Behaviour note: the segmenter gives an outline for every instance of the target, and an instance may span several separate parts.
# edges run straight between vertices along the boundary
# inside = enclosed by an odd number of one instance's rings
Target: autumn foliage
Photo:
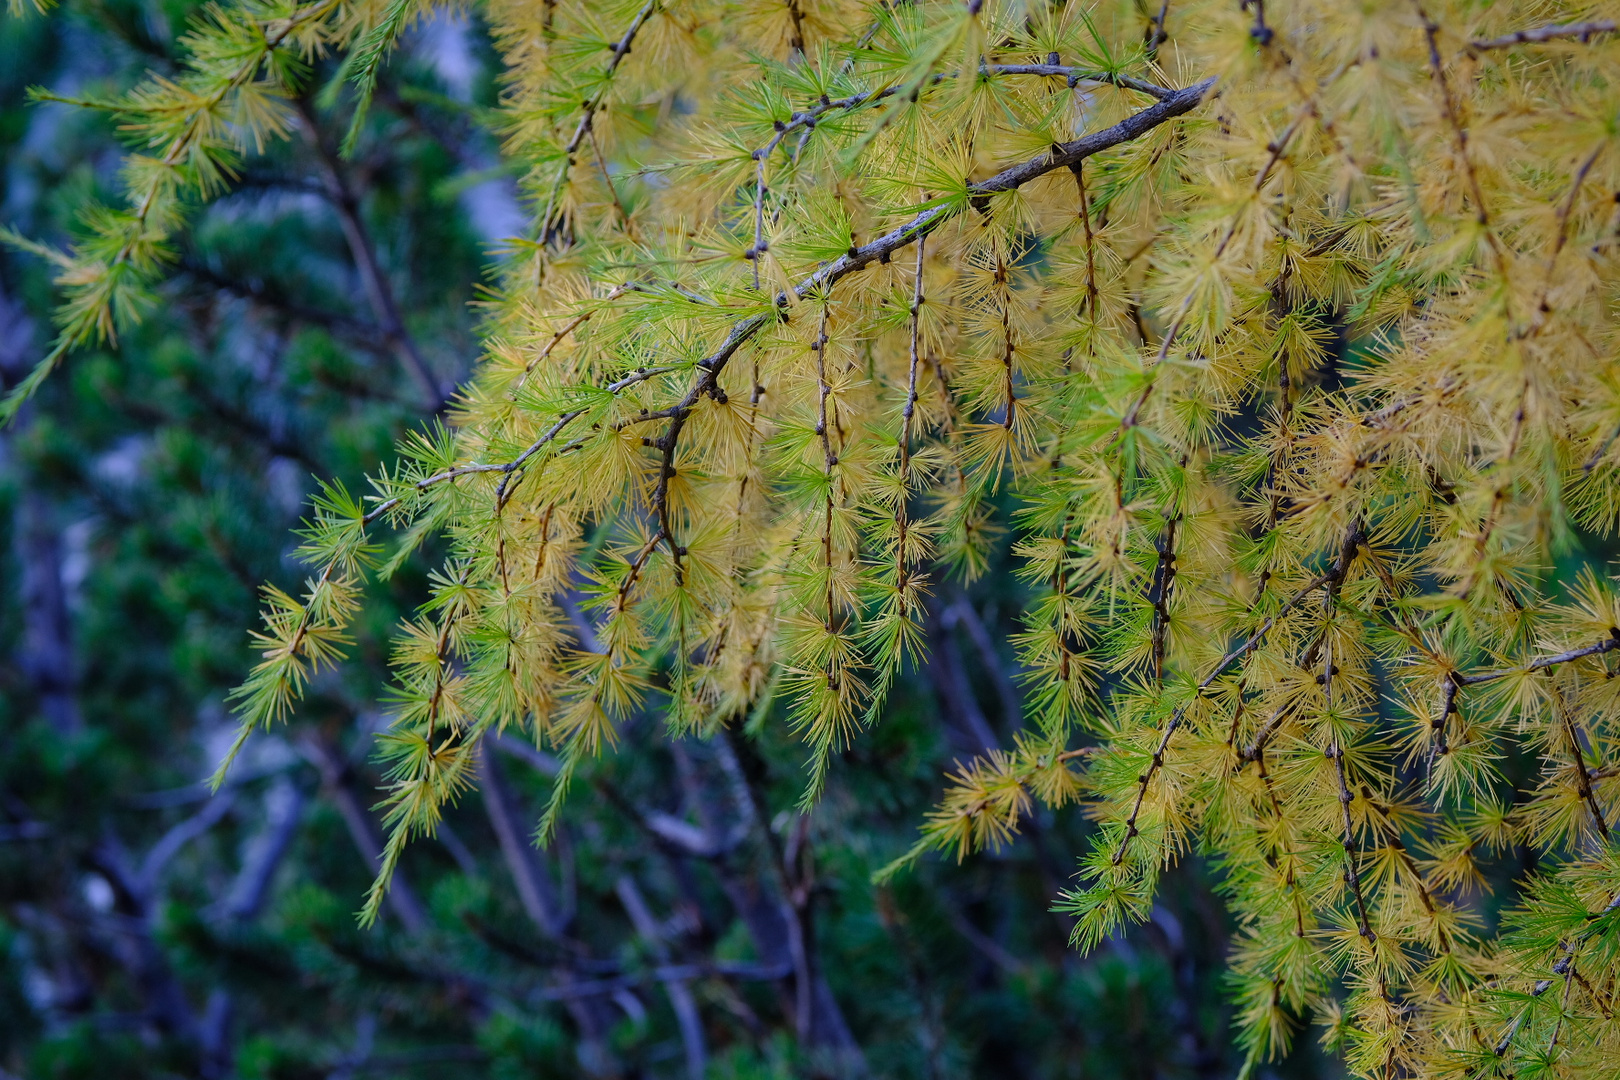
[[[935,851],[959,859],[1011,839],[1037,802],[1097,821],[1063,906],[1084,949],[1148,916],[1162,870],[1193,851],[1215,862],[1237,923],[1230,984],[1250,1065],[1278,1056],[1312,1023],[1360,1076],[1607,1076],[1619,1060],[1620,926],[1619,595],[1594,552],[1612,551],[1620,508],[1620,388],[1614,308],[1620,277],[1620,36],[1595,7],[1550,3],[1131,3],[491,0],[481,5],[508,64],[502,128],[535,212],[531,234],[514,239],[485,307],[487,355],[439,427],[411,437],[364,497],[331,487],[318,502],[302,549],[312,571],[302,596],[268,591],[261,663],[237,694],[243,736],[290,713],[313,672],[342,651],[365,585],[431,537],[449,552],[416,619],[397,630],[385,869],[365,908],[374,917],[393,861],[475,778],[481,740],[518,731],[561,757],[541,840],[632,711],[654,709],[682,733],[785,724],[803,739],[807,806],[926,647],[925,612],[940,581],[983,574],[999,545],[1012,545],[1029,598],[1019,648],[1026,717],[1016,749],[961,765],[891,875]],[[272,2],[224,5],[194,31],[192,71],[108,104],[131,123],[130,204],[93,213],[89,239],[62,262],[61,355],[135,314],[190,200],[227,184],[233,157],[284,131],[283,102],[313,53],[345,48],[361,95],[421,3]],[[1541,860],[1500,927],[1480,919],[1481,860],[1522,847]]]

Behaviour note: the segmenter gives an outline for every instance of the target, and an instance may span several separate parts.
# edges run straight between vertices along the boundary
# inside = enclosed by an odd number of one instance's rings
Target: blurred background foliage
[[[478,281],[525,219],[485,121],[498,89],[494,56],[476,19],[446,16],[415,30],[387,67],[355,157],[335,153],[351,113],[330,61],[316,64],[293,138],[244,163],[230,194],[198,209],[155,310],[111,352],[78,353],[0,440],[0,1077],[49,1077],[792,1077],[863,1067],[880,1077],[1217,1077],[1236,1071],[1218,975],[1228,933],[1213,872],[1193,858],[1176,871],[1149,926],[1083,960],[1067,946],[1068,920],[1048,910],[1083,848],[1084,812],[1042,817],[1006,850],[959,865],[932,863],[882,889],[869,875],[909,844],[953,760],[1010,743],[1021,712],[1009,645],[1023,599],[1011,573],[990,572],[968,592],[941,587],[930,615],[935,657],[895,695],[888,719],[843,760],[823,802],[806,818],[794,814],[803,754],[770,724],[711,744],[671,741],[654,710],[635,719],[618,750],[593,765],[551,851],[526,846],[555,763],[528,747],[504,743],[495,783],[457,808],[437,841],[412,847],[383,923],[361,932],[353,921],[378,850],[370,737],[381,725],[387,627],[423,600],[431,549],[373,599],[348,663],[321,681],[290,728],[254,741],[227,788],[211,799],[202,783],[232,733],[223,695],[246,671],[259,582],[298,586],[294,533],[318,476],[361,487],[404,431],[429,425],[422,383],[447,392],[477,357]],[[173,71],[179,34],[202,7],[187,0],[73,0],[46,16],[0,18],[0,222],[40,241],[65,243],[86,198],[118,199],[119,131],[104,115],[59,104],[25,104],[31,84],[63,94],[116,94],[147,71]],[[49,344],[50,269],[26,253],[0,252],[0,379],[14,385]],[[1275,1076],[1336,1075],[1308,1037]]]

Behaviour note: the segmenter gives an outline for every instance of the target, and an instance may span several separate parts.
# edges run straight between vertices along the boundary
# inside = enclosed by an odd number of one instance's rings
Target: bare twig
[[[706,1049],[702,1021],[687,979],[663,978],[662,982],[680,1031],[689,1080],[703,1080],[706,1068]],[[670,953],[663,930],[653,916],[633,878],[624,874],[617,881],[615,890],[638,935],[645,941],[661,965],[668,966]]]
[[[490,823],[525,912],[537,928],[548,937],[557,938],[567,931],[552,884],[537,858],[537,852],[520,823],[511,791],[494,756],[486,752],[479,755],[479,787]]]
[[[1367,905],[1359,873],[1357,848],[1350,807],[1352,796],[1349,790],[1344,762],[1344,748],[1337,734],[1330,729],[1328,745],[1323,753],[1333,762],[1342,818],[1342,842],[1344,850],[1344,879],[1352,894],[1356,905],[1359,933],[1370,944],[1376,936],[1370,925]],[[1318,640],[1321,649],[1323,668],[1321,676],[1326,709],[1331,710],[1333,679],[1337,670],[1327,620],[1331,620],[1340,590],[1365,538],[1360,518],[1354,520],[1348,530],[1339,558],[1335,564],[1324,601],[1324,623],[1322,635]]]
[[[448,387],[435,377],[415,341],[405,327],[394,292],[377,258],[375,247],[362,219],[358,200],[344,175],[338,158],[321,136],[316,119],[307,102],[300,99],[297,104],[302,130],[309,145],[315,153],[329,201],[336,213],[374,316],[386,340],[395,352],[400,362],[422,390],[429,411],[437,413],[448,398]]]
[[[1613,629],[1610,637],[1591,645],[1533,660],[1521,667],[1494,670],[1470,675],[1458,675],[1455,680],[1463,686],[1476,685],[1518,674],[1531,673],[1590,656],[1603,654],[1620,648],[1620,629]]]
[[[384,846],[371,817],[354,788],[352,770],[337,748],[320,736],[310,736],[300,741],[300,747],[321,775],[324,788],[337,807],[354,845],[374,873],[380,869]],[[429,924],[426,910],[411,884],[397,869],[387,891],[387,903],[407,932],[414,935],[425,932]]]
[[[1552,966],[1551,970],[1554,975],[1566,977],[1572,972],[1577,950],[1591,932],[1593,928],[1589,925],[1587,929],[1570,941],[1561,944],[1562,955]],[[1506,1054],[1529,1012],[1528,1005],[1513,1021],[1506,1032],[1493,1049],[1496,1057],[1501,1058]],[[1550,979],[1541,979],[1534,984],[1530,996],[1535,999],[1544,994],[1555,982]],[[1606,915],[1620,907],[1620,893],[1616,893],[1599,915]]]
[[[1256,194],[1261,192],[1306,116],[1314,114],[1317,108],[1314,96],[1302,104],[1284,132],[1269,144],[1269,157],[1253,182],[1251,190]],[[1152,366],[1156,367],[1165,361],[1184,327],[1196,293],[1190,291],[1183,298],[1169,327],[1162,339]],[[1150,380],[1129,408],[1119,425],[1121,435],[1137,424],[1140,412],[1151,395],[1157,380]],[[1232,215],[1211,257],[1211,263],[1219,261],[1235,236],[1242,215]],[[1336,74],[1325,82],[1330,83],[1336,80]]]
[[[1468,147],[1468,132],[1459,115],[1439,51],[1438,42],[1439,26],[1428,14],[1421,4],[1415,4],[1416,10],[1421,21],[1428,49],[1428,57],[1431,76],[1440,94],[1442,115],[1451,131],[1456,147],[1457,154],[1475,204],[1475,216],[1478,224],[1490,230],[1490,218],[1481,187]],[[1502,255],[1493,231],[1488,231],[1500,269],[1502,265]]]
[[[918,238],[912,302],[910,306],[910,333],[907,389],[898,444],[898,476],[899,482],[894,517],[896,532],[896,589],[903,616],[910,617],[909,598],[912,581],[908,534],[913,422],[918,395],[918,374],[920,358],[921,313],[924,302],[924,274],[926,238]]]
[[[1536,44],[1572,38],[1585,43],[1597,35],[1616,32],[1617,21],[1605,19],[1578,23],[1554,24],[1516,32],[1494,38],[1472,40],[1468,47],[1475,52],[1508,48],[1522,44]]]
[[[1562,724],[1576,772],[1577,789],[1582,799],[1586,804],[1605,843],[1610,839],[1610,829],[1596,796],[1592,783],[1592,774],[1586,763],[1584,750],[1573,719],[1570,713],[1571,707],[1569,702],[1561,702],[1559,708]]]
[[[136,878],[146,891],[154,889],[164,868],[190,842],[204,835],[223,819],[234,805],[235,793],[225,789],[213,795],[197,813],[173,826],[150,848],[141,862]]]
[[[1163,528],[1155,543],[1157,558],[1148,591],[1147,599],[1153,611],[1151,630],[1151,657],[1155,684],[1162,687],[1167,638],[1170,624],[1169,606],[1176,574],[1176,534],[1181,514],[1175,513],[1166,516]]]
[[[1113,862],[1117,867],[1123,860],[1131,839],[1138,835],[1137,821],[1148,789],[1156,774],[1163,765],[1165,752],[1174,733],[1179,726],[1191,702],[1186,702],[1176,707],[1169,719],[1152,756],[1149,767],[1138,779],[1138,789],[1127,823],[1126,832],[1115,851]],[[1309,583],[1289,600],[1239,647],[1226,654],[1195,688],[1199,694],[1206,689],[1233,663],[1257,646],[1282,617],[1315,589],[1332,582],[1336,573],[1343,574],[1337,567]]]
[[[1159,11],[1156,16],[1151,18],[1144,42],[1145,53],[1150,61],[1157,61],[1159,46],[1168,40],[1169,36],[1166,29],[1169,6],[1169,0],[1163,0]]]
[[[524,371],[514,385],[514,392],[522,387],[529,376],[538,365],[546,360],[560,343],[587,321],[595,314],[596,309],[592,308],[580,313],[559,328],[529,363],[525,365]],[[602,302],[610,302],[633,288],[629,283],[617,287],[604,298]]]
[[[1295,702],[1287,701],[1277,707],[1269,718],[1257,731],[1248,746],[1243,749],[1239,756],[1242,761],[1260,761],[1266,746],[1285,721],[1292,710]]]
[[[1431,722],[1431,734],[1432,740],[1425,771],[1432,782],[1434,766],[1437,758],[1448,754],[1450,749],[1447,739],[1448,724],[1451,713],[1458,710],[1457,701],[1459,685],[1454,673],[1447,673],[1442,679],[1441,707]]]
[[[658,9],[661,0],[650,0],[638,13],[621,38],[612,48],[612,57],[598,81],[600,88],[594,97],[586,99],[582,104],[582,113],[572,136],[564,149],[564,160],[548,193],[543,213],[539,218],[541,244],[547,242],[558,200],[567,182],[570,170],[585,137],[593,131],[594,117],[601,105],[614,74],[626,55],[630,52],[635,36]]]

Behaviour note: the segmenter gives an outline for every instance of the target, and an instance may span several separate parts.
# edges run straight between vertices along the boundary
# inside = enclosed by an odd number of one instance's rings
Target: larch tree
[[[538,842],[588,793],[574,782],[642,709],[697,737],[783,724],[802,740],[807,808],[926,649],[925,611],[942,582],[983,574],[996,544],[1012,543],[1028,598],[1019,639],[1026,721],[1015,747],[961,764],[890,876],[936,851],[959,860],[1008,841],[1040,804],[1096,819],[1072,889],[1055,898],[1085,950],[1147,918],[1164,869],[1192,851],[1215,862],[1237,929],[1229,960],[1239,1039],[1251,1067],[1276,1057],[1311,1023],[1360,1076],[1610,1077],[1620,1065],[1620,820],[1620,597],[1602,569],[1557,573],[1581,544],[1612,545],[1620,509],[1620,389],[1614,309],[1620,277],[1620,37],[1606,4],[1440,2],[856,0],[488,0],[480,5],[507,64],[501,125],[534,214],[483,303],[486,355],[436,427],[408,438],[365,496],[331,485],[316,501],[301,551],[312,571],[300,596],[267,589],[260,662],[236,694],[242,738],[289,715],[316,672],[342,655],[366,586],[430,540],[448,552],[416,617],[397,629],[391,727],[381,738],[389,834],[362,920],[376,918],[401,851],[478,779],[483,745],[520,734],[559,760]],[[260,0],[220,5],[191,31],[189,67],[106,103],[129,129],[128,203],[86,212],[84,241],[55,259],[64,293],[56,347],[8,400],[13,410],[68,353],[137,319],[190,207],[226,187],[240,158],[285,132],[311,58],[342,49],[361,119],[381,66],[422,1]],[[1481,919],[1482,859],[1520,847],[1539,860],[1499,926]]]

